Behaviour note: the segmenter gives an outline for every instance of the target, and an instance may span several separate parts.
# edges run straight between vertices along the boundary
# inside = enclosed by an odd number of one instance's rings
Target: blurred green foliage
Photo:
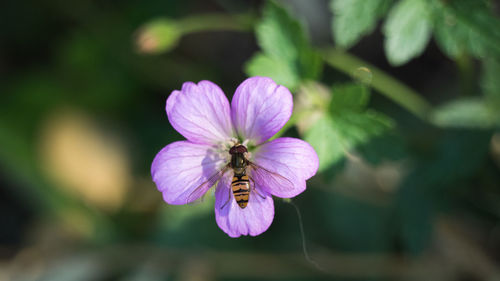
[[[55,1],[25,5],[12,1],[0,5],[0,30],[4,36],[0,50],[0,149],[1,183],[0,279],[6,275],[11,280],[315,280],[495,280],[499,275],[500,172],[500,27],[497,2],[484,0],[434,0],[311,1],[306,4],[326,13],[322,27],[333,32],[328,40],[319,39],[320,29],[307,15],[306,9],[297,8],[297,1],[209,1],[91,2],[79,0],[70,3]],[[306,236],[302,238],[295,209],[285,201],[275,200],[276,216],[270,230],[255,238],[230,239],[216,225],[213,212],[213,194],[207,194],[205,202],[194,206],[167,206],[149,177],[150,161],[164,145],[183,138],[169,125],[163,108],[168,94],[186,81],[211,80],[222,86],[229,98],[237,85],[247,76],[268,76],[293,90],[295,109],[289,123],[277,134],[298,137],[310,142],[320,157],[320,172],[308,182],[308,190],[293,200],[301,212]],[[302,240],[306,243],[312,263],[304,257]],[[82,185],[73,185],[71,179],[83,175]],[[425,72],[432,72],[435,77],[426,80]]]
[[[382,134],[393,126],[393,121],[384,115],[371,110],[366,109],[370,97],[369,89],[362,85],[352,84],[346,84],[348,85],[334,86],[328,108],[312,126],[305,131],[304,137],[315,149],[320,157],[320,166],[319,170],[321,171],[340,160],[357,146],[361,144],[366,143],[372,138]]]
[[[254,76],[258,75],[272,77],[277,83],[281,83],[293,90],[297,87],[299,82],[306,79],[317,79],[320,74],[322,63],[319,56],[311,47],[303,28],[298,21],[291,17],[285,9],[272,1],[269,1],[264,8],[262,20],[256,25],[256,37],[259,45],[264,53],[259,53],[247,64],[246,71],[249,76]],[[274,67],[269,68],[270,65],[274,65]]]
[[[390,63],[396,66],[401,65],[407,62],[412,58],[421,54],[429,41],[431,34],[431,25],[428,12],[427,2],[418,0],[404,0],[399,2],[390,10],[384,25],[383,31],[386,38],[385,45],[386,55]]]
[[[384,0],[366,1],[358,0],[354,1],[344,0],[340,0],[336,1],[330,1],[330,7],[334,15],[332,22],[332,27],[335,43],[343,47],[348,48],[358,42],[361,37],[372,32],[376,26],[377,20],[387,12],[387,9],[393,0]]]

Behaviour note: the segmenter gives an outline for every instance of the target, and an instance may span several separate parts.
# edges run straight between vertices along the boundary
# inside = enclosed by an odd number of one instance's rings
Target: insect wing
[[[226,166],[221,170],[217,172],[210,177],[206,181],[201,184],[188,196],[187,201],[186,203],[190,204],[194,204],[199,203],[203,201],[203,195],[213,186],[219,181],[224,174],[229,168],[229,166]]]
[[[293,183],[286,178],[278,174],[268,170],[254,163],[249,163],[251,170],[250,175],[255,184],[259,185],[263,185],[263,183],[266,183],[266,186],[271,187],[271,189],[276,189],[280,191],[280,193],[284,192],[288,192],[293,189]],[[263,189],[266,190],[268,189]]]

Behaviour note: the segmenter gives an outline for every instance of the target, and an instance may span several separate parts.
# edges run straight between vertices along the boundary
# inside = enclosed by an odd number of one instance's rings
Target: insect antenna
[[[300,233],[301,233],[302,245],[304,256],[306,260],[319,270],[323,272],[328,272],[323,268],[314,260],[310,257],[307,248],[307,246],[303,224],[302,216],[300,211],[298,207],[291,199],[288,199],[283,201],[293,206],[296,212],[298,218]]]

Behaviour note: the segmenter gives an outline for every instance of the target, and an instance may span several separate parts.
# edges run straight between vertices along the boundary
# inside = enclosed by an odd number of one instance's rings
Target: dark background
[[[169,52],[151,55],[139,52],[136,43],[138,31],[142,24],[158,17],[181,18],[203,13],[250,13],[259,16],[263,1],[98,1],[96,0],[1,1],[0,9],[0,280],[328,280],[494,280],[499,277],[500,247],[500,135],[493,129],[440,128],[420,120],[381,95],[373,94],[369,105],[397,121],[397,127],[391,138],[379,137],[356,149],[363,160],[347,158],[315,176],[308,183],[308,190],[293,201],[300,210],[305,236],[301,235],[298,217],[294,205],[275,199],[276,217],[269,230],[260,236],[231,239],[216,226],[213,211],[213,198],[197,206],[167,206],[150,178],[150,165],[157,152],[168,143],[182,138],[169,124],[164,111],[165,101],[171,91],[180,88],[184,81],[211,80],[220,86],[230,98],[238,84],[247,77],[243,70],[244,63],[259,49],[253,32],[215,31],[188,34]],[[434,105],[462,96],[475,96],[480,86],[480,61],[472,57],[467,71],[444,54],[432,40],[422,55],[399,67],[391,67],[384,55],[382,34],[380,26],[349,51],[385,71],[421,94]],[[297,1],[283,1],[308,26],[314,47],[332,45],[328,1]],[[322,81],[328,84],[351,79],[333,68],[325,67]],[[297,137],[297,131],[293,129],[286,134]],[[303,253],[304,242],[309,256]]]

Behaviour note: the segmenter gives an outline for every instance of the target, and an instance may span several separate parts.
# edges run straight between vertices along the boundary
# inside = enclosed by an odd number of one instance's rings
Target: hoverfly
[[[224,174],[230,170],[234,173],[232,178],[231,185],[232,193],[239,207],[242,209],[246,208],[249,201],[250,193],[255,192],[259,197],[266,198],[258,192],[255,187],[255,180],[258,182],[267,182],[271,184],[276,188],[285,189],[285,190],[293,188],[293,184],[289,180],[282,176],[266,169],[248,160],[245,155],[248,151],[244,145],[236,144],[229,151],[231,158],[230,162],[223,168],[210,177],[193,191],[188,197],[187,202],[192,202],[201,197],[222,178]],[[231,200],[229,192],[229,198],[221,207],[221,209]]]

